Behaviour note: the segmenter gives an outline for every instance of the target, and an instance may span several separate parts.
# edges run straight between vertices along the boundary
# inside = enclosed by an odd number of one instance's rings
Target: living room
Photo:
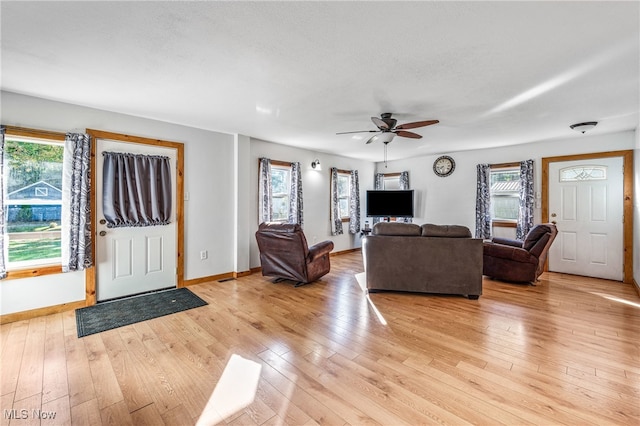
[[[631,106],[623,104],[624,116],[594,116],[587,107],[590,91],[602,92],[590,86],[580,89],[587,96],[560,106],[569,112],[558,118],[546,111],[544,95],[524,102],[517,118],[529,117],[519,137],[503,129],[512,117],[482,121],[479,108],[461,118],[456,114],[472,106],[413,101],[423,96],[423,89],[394,91],[394,82],[403,78],[393,66],[379,73],[388,79],[378,81],[383,90],[370,89],[366,100],[351,105],[352,111],[322,101],[324,94],[312,90],[315,80],[303,85],[308,94],[301,96],[278,118],[276,111],[252,111],[250,122],[269,131],[262,133],[241,132],[236,122],[217,117],[207,105],[210,94],[181,100],[182,82],[163,91],[158,85],[147,87],[137,73],[130,78],[143,89],[126,93],[131,96],[130,107],[119,109],[64,97],[50,90],[58,84],[71,92],[89,91],[92,97],[106,100],[126,96],[101,89],[88,77],[74,86],[46,78],[40,62],[25,59],[26,53],[11,57],[6,55],[3,40],[2,125],[65,133],[92,129],[184,143],[184,210],[184,284],[192,285],[245,275],[261,266],[254,234],[258,227],[258,158],[301,163],[304,200],[304,230],[310,244],[329,239],[335,243],[335,253],[348,253],[362,246],[361,234],[330,235],[330,168],[359,171],[361,200],[374,185],[374,173],[409,172],[410,186],[416,195],[414,223],[457,224],[475,230],[476,166],[482,163],[510,163],[534,159],[535,192],[543,192],[542,159],[550,157],[630,150],[634,152],[633,201],[632,275],[637,289],[640,278],[640,131],[638,127],[638,94],[631,96]],[[2,280],[0,311],[3,318],[18,319],[65,311],[84,304],[87,297],[87,277],[84,271]],[[438,118],[440,123],[418,131],[424,136],[420,141],[397,137],[386,146],[334,133],[371,128],[370,117],[389,111],[398,111],[399,123]],[[318,120],[331,122],[331,129],[320,139],[316,137],[275,138],[274,123],[291,118],[283,127],[302,133],[296,110],[301,109],[308,98],[316,98],[325,112]],[[505,100],[582,62],[569,64],[563,63],[547,73],[527,77],[519,90],[501,94]],[[17,20],[31,14],[43,21],[47,18],[32,5],[11,10],[3,3],[3,26],[17,12]],[[433,174],[433,162],[444,153],[455,160],[455,171],[445,178]],[[7,59],[21,59],[20,66],[30,65],[31,85],[16,84],[17,69],[6,64]],[[440,60],[447,64],[459,61],[474,67],[472,48],[461,49]],[[569,128],[570,124],[589,120],[599,121],[597,127],[583,134]],[[327,79],[346,71],[348,65],[363,58],[344,58],[344,69],[321,68]],[[167,96],[176,96],[176,115],[169,115],[158,107],[167,103]],[[49,53],[56,61],[68,54],[74,58],[87,54],[88,46],[80,46],[78,53]],[[456,127],[464,129],[456,146],[445,142],[448,133],[456,133]],[[486,141],[471,138],[476,131],[487,139],[492,131],[498,144],[485,146]],[[452,89],[452,99],[464,99],[466,86]],[[101,61],[93,60],[85,73],[100,73]],[[544,220],[541,204],[534,209],[534,223]],[[141,112],[137,108],[149,100],[159,106]],[[245,91],[241,81],[224,83],[228,86],[238,85],[238,99]],[[141,69],[152,74],[163,72],[147,63]],[[106,74],[104,80],[122,81],[120,75]],[[304,77],[287,75],[295,87]],[[278,98],[273,92],[255,90],[265,97]],[[590,41],[599,39],[599,30],[588,34]],[[205,125],[199,119],[210,114],[215,117]],[[323,168],[319,172],[310,165],[318,159]],[[546,127],[549,120],[558,128],[552,132]],[[525,39],[526,46],[535,46],[538,42]],[[626,3],[637,15],[637,4]],[[363,205],[361,222],[372,221],[365,216]],[[510,235],[513,228],[496,230]],[[225,98],[234,98],[217,86]],[[428,75],[429,63],[420,63],[425,69]],[[482,93],[481,83],[472,87]],[[458,3],[461,12],[469,5]],[[432,42],[447,43],[447,37]],[[564,81],[549,89],[563,87]],[[191,101],[197,106],[185,109]],[[160,79],[172,80],[173,74]],[[336,91],[349,89],[336,86]]]
[[[315,171],[310,165],[316,159],[327,166],[359,170],[361,199],[365,197],[366,189],[373,189],[373,177],[376,172],[385,173],[408,171],[416,196],[416,216],[413,223],[459,224],[475,230],[476,164],[484,162],[501,163],[533,159],[536,163],[536,189],[541,187],[540,159],[544,157],[600,152],[603,145],[610,151],[632,150],[637,142],[636,132],[631,131],[599,136],[583,135],[579,137],[498,148],[451,153],[456,162],[456,172],[444,179],[433,174],[431,164],[439,155],[392,161],[387,165],[321,153],[246,137],[237,139],[230,135],[196,129],[5,92],[2,92],[4,123],[19,123],[23,126],[57,130],[63,128],[93,128],[104,122],[113,123],[122,133],[149,135],[161,132],[166,139],[185,140],[185,185],[190,200],[185,202],[185,281],[213,279],[230,272],[245,272],[260,266],[258,247],[253,236],[258,226],[258,158],[266,157],[284,161],[299,161],[304,164],[303,175],[305,233],[310,243],[327,239],[334,241],[336,252],[347,251],[361,246],[360,234],[329,235],[329,171]],[[63,283],[56,275],[5,281],[3,285],[2,309],[3,315],[81,301],[85,299],[85,279],[83,273],[66,273]],[[200,177],[206,172],[209,179],[216,179],[216,170],[220,170],[220,179],[232,181],[236,172],[247,196],[237,200],[243,207],[235,209],[234,187],[222,185],[212,186]],[[212,220],[217,224],[215,236],[200,231],[209,227]],[[207,260],[200,260],[198,253],[205,248],[211,254]],[[246,224],[238,229],[237,244],[233,231],[236,221]],[[236,160],[234,156],[235,145],[245,157]],[[634,278],[638,280],[639,266],[634,264]],[[540,221],[540,208],[536,208],[536,224]],[[237,245],[239,256],[235,257],[231,249]],[[236,220],[235,211],[241,212]]]
[[[332,238],[337,252],[359,248],[359,234],[330,235],[328,167],[359,171],[361,200],[367,189],[373,189],[374,173],[409,172],[410,187],[416,191],[415,223],[453,223],[475,228],[476,165],[482,163],[508,163],[534,159],[534,191],[540,196],[542,190],[541,159],[545,157],[638,149],[637,96],[627,90],[633,82],[617,77],[619,81],[608,80],[601,88],[579,89],[571,80],[578,80],[582,74],[590,74],[588,82],[600,76],[595,71],[600,67],[608,71],[625,66],[635,53],[627,38],[626,27],[620,25],[607,35],[619,44],[591,54],[576,64],[559,65],[556,77],[542,67],[538,74],[547,79],[524,94],[494,106],[492,112],[476,109],[468,116],[460,116],[466,110],[445,109],[446,115],[431,116],[429,109],[407,115],[409,102],[415,95],[398,98],[386,90],[373,95],[379,100],[356,100],[352,108],[361,109],[373,105],[374,111],[352,114],[346,110],[338,122],[338,114],[326,111],[330,131],[315,142],[319,135],[267,137],[281,120],[265,107],[256,108],[251,123],[262,128],[266,133],[227,133],[205,129],[205,125],[188,126],[194,119],[182,120],[184,125],[176,125],[181,119],[151,120],[161,116],[151,110],[140,115],[146,118],[123,114],[132,109],[109,112],[100,107],[89,108],[87,102],[54,102],[65,99],[50,91],[57,85],[30,84],[28,89],[11,82],[18,74],[5,71],[3,79],[3,124],[62,132],[96,129],[184,143],[185,153],[185,227],[184,280],[200,280],[231,273],[243,273],[259,266],[258,251],[253,235],[257,227],[257,163],[260,156],[281,161],[298,162],[302,165],[305,231],[311,242]],[[19,312],[83,300],[86,288],[82,274],[68,274],[64,285],[51,296],[47,277],[4,283],[2,313]],[[440,123],[419,130],[426,142],[398,137],[384,147],[379,143],[365,144],[362,133],[351,135],[334,135],[340,131],[363,130],[372,124],[367,117],[383,113],[387,107],[398,109],[413,120],[398,116],[400,122],[437,118]],[[576,112],[566,107],[561,95],[557,117],[535,110],[543,106],[537,98],[565,90],[572,85],[567,97],[600,96],[602,105],[612,108],[606,118],[585,113],[585,102],[575,103]],[[458,27],[480,12],[489,22],[495,15],[484,5],[454,5],[449,8],[436,4],[441,13],[459,15]],[[458,80],[445,99],[466,98],[477,92],[475,101],[488,102],[476,82]],[[454,173],[442,179],[431,172],[433,161],[442,154],[450,155],[457,163]],[[513,45],[503,44],[494,33],[477,45],[491,53],[491,42],[500,48],[521,49],[532,41],[524,37]],[[409,84],[430,84],[404,75],[408,71],[395,70],[399,78],[386,80],[385,85],[407,91]],[[549,7],[559,17],[574,11],[545,4],[525,9],[543,21]],[[596,128],[584,134],[570,130],[569,124],[588,120],[602,120]],[[32,75],[29,81],[43,81],[42,65],[28,69],[28,59],[17,71],[24,76]],[[25,51],[41,49],[36,39],[22,37],[15,40]],[[28,1],[23,5],[12,4],[17,21],[21,12],[38,16]],[[602,13],[597,1],[590,8],[578,22],[585,22]],[[506,16],[521,16],[521,6],[491,6],[501,8]],[[638,204],[635,196],[634,250],[638,252]],[[217,5],[248,20],[245,8],[227,5]],[[629,15],[625,10],[631,4],[618,4],[612,10],[607,3],[607,13]],[[108,12],[108,7],[103,11],[71,6],[70,11],[93,14]],[[334,12],[354,13],[360,10],[353,5],[341,4]],[[218,224],[215,240],[202,231],[212,223]],[[505,127],[507,121],[512,121],[515,108],[520,131]],[[634,256],[633,275],[637,283],[640,273],[639,259]],[[325,169],[321,173],[310,167],[314,160],[319,160]],[[535,223],[543,220],[539,202],[534,211]],[[10,64],[15,67],[27,58],[18,53]],[[460,120],[477,121],[484,111],[486,123],[475,125]],[[98,99],[101,83],[91,88],[92,98]],[[264,12],[279,13],[284,5],[273,5]],[[513,228],[494,229],[513,237]],[[209,185],[217,180],[231,182],[236,185]],[[531,86],[515,78],[521,91]],[[475,75],[488,65],[478,61]],[[599,30],[588,36],[604,39]],[[298,13],[315,13],[315,6],[308,10],[302,9]],[[344,63],[354,67],[358,65],[341,57]],[[202,251],[210,253],[205,260],[199,257]],[[414,5],[418,10],[426,12],[425,5]],[[635,171],[636,189],[639,174],[637,165]],[[543,31],[550,38],[552,26]],[[222,126],[222,121],[214,120],[213,126]],[[141,5],[131,5],[133,14]],[[494,133],[488,123],[501,130]],[[6,5],[5,16],[13,10]],[[507,115],[500,122],[498,113]],[[435,61],[442,53],[437,48]],[[296,76],[297,85],[305,82]],[[550,50],[548,58],[558,53]],[[152,100],[143,97],[135,102]],[[190,7],[186,13],[198,12]],[[91,34],[99,39],[103,33]],[[379,10],[367,9],[373,15]]]

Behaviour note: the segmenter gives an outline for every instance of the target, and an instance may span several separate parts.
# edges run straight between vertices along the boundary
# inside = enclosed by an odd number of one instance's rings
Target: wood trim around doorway
[[[614,151],[573,155],[550,157],[542,158],[542,207],[541,216],[542,222],[549,222],[549,164],[553,162],[558,162],[588,160],[603,158],[618,157],[623,157],[623,271],[623,283],[633,283],[633,204],[634,200],[633,193],[633,150],[623,150],[621,151]]]
[[[143,144],[176,149],[176,214],[177,234],[176,273],[177,287],[184,287],[184,281],[184,161],[184,144],[182,143],[141,137],[109,132],[99,130],[87,129],[86,132],[92,137],[91,154],[91,165],[92,175],[95,176],[96,164],[96,139],[105,139],[130,143]],[[86,287],[86,307],[97,304],[96,293],[96,281],[95,266],[92,268],[88,268],[85,275]],[[92,234],[95,235],[96,231],[96,198],[95,181],[91,184]],[[92,239],[92,249],[95,257],[95,241]]]

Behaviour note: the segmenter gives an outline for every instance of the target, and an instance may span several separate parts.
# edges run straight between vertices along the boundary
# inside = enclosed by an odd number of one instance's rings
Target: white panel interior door
[[[549,270],[553,271],[622,281],[623,277],[623,157],[612,157],[599,159],[549,163],[549,204],[550,220],[557,222],[558,234],[549,251]],[[566,177],[561,180],[561,173]],[[604,179],[601,171],[604,170]]]
[[[176,287],[177,231],[175,220],[176,202],[176,162],[177,154],[176,149],[98,139],[96,147],[96,215],[98,220],[96,242],[96,286],[97,300],[102,301],[167,288]],[[171,165],[172,201],[171,224],[162,226],[140,227],[107,228],[103,221],[102,189],[103,151],[169,156]]]

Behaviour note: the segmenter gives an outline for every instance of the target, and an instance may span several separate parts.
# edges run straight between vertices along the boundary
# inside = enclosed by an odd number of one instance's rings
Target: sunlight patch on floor
[[[636,308],[640,308],[640,304],[636,302],[634,302],[614,296],[602,293],[594,292],[589,292],[592,294],[596,295],[605,299],[620,303],[622,303]]]
[[[383,325],[387,325],[387,322],[372,300],[371,300],[366,287],[366,273],[362,272],[355,275],[356,280],[363,293],[365,293],[366,299],[380,323]]]
[[[254,361],[248,360],[234,353],[229,360],[209,400],[196,424],[198,426],[207,426],[222,423],[225,419],[243,409],[249,405],[254,401],[258,386],[262,366]]]

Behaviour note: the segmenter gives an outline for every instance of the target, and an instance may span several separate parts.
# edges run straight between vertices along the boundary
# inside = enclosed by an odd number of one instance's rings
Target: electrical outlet
[[[208,257],[208,251],[206,250],[202,250],[204,251],[200,251],[200,259],[202,260],[206,260]]]

